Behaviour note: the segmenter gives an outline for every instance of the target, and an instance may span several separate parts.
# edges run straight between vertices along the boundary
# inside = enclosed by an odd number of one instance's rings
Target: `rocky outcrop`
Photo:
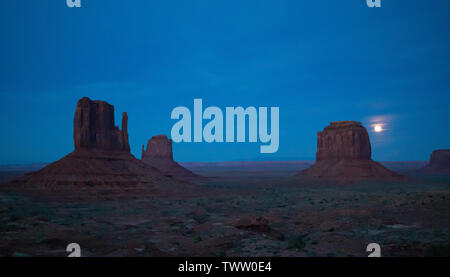
[[[444,149],[440,150],[437,150],[433,151],[430,157],[430,160],[428,165],[423,168],[419,170],[419,173],[431,175],[450,175],[450,149]]]
[[[343,160],[371,160],[371,148],[369,136],[367,131],[360,122],[350,121],[341,121],[339,122],[331,122],[323,131],[318,133],[318,139],[316,159],[318,161]]]
[[[166,135],[156,135],[158,136],[154,136],[148,141],[147,146],[147,150],[144,149],[144,146],[142,146],[142,159],[164,159],[173,160],[172,141],[171,139],[168,139]]]
[[[400,175],[387,169],[377,162],[372,161],[371,156],[371,146],[369,136],[366,130],[360,122],[352,121],[341,121],[339,122],[333,122],[322,131],[318,133],[318,141],[316,157],[316,163],[309,168],[300,172],[297,176],[307,176],[332,180],[340,182],[354,181],[368,179],[387,179],[400,177]]]
[[[158,135],[153,137],[148,141],[146,150],[144,146],[142,146],[142,161],[147,164],[151,166],[156,168],[168,176],[170,176],[182,180],[190,180],[195,179],[200,177],[187,169],[183,167],[173,160],[172,141],[171,139],[168,139],[166,135]]]
[[[93,101],[86,97],[79,100],[75,111],[74,122],[74,138],[75,150],[82,148],[121,151],[130,152],[127,129],[127,122],[128,118],[126,113],[123,113],[122,126],[122,132],[114,124],[114,107],[106,102],[100,101]]]
[[[173,181],[156,169],[137,159],[130,154],[127,129],[127,114],[123,113],[122,130],[114,126],[114,107],[106,102],[98,101],[92,101],[88,98],[83,98],[77,103],[74,119],[74,140],[75,150],[60,160],[49,165],[38,171],[27,174],[23,177],[14,181],[15,184],[21,184],[51,187],[63,185],[89,186],[112,185],[126,186],[130,185],[163,183],[167,185]]]

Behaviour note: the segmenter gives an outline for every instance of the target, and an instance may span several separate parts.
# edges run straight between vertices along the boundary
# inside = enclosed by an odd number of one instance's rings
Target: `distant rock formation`
[[[74,142],[75,150],[62,159],[51,164],[38,171],[27,174],[23,177],[13,181],[14,184],[41,185],[51,187],[55,185],[86,185],[90,186],[105,185],[129,185],[160,182],[170,182],[172,180],[156,169],[140,161],[130,154],[130,150],[127,129],[127,114],[123,112],[122,131],[114,125],[114,107],[106,102],[98,101],[93,101],[85,97],[78,101],[74,118]]]
[[[450,149],[444,149],[440,150],[437,150],[433,151],[430,157],[430,160],[428,165],[418,171],[422,174],[435,175],[450,175]]]
[[[298,175],[303,176],[308,176],[327,179],[331,179],[339,181],[352,181],[368,179],[382,179],[400,177],[400,175],[387,169],[380,164],[371,160],[371,146],[369,136],[366,130],[360,122],[352,121],[342,121],[338,122],[331,122],[323,131],[318,133],[318,141],[316,157],[316,163],[309,168],[300,172]]]
[[[142,149],[142,161],[147,164],[151,166],[156,168],[165,174],[172,177],[182,180],[189,180],[201,177],[183,167],[173,160],[172,141],[165,135],[158,135],[152,137],[147,144],[147,148],[146,150],[143,144]]]
[[[443,150],[436,150],[431,154],[430,161],[430,165],[431,167],[440,168],[450,168],[450,149],[445,149]]]
[[[142,160],[144,160],[144,158],[149,159],[165,159],[172,160],[173,162],[172,140],[168,139],[166,135],[156,135],[158,136],[154,136],[148,141],[147,146],[147,150],[144,149],[144,144],[142,147]]]

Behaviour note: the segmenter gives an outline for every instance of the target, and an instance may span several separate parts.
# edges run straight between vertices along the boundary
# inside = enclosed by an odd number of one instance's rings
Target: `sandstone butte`
[[[316,163],[309,168],[298,173],[297,176],[308,176],[312,177],[332,180],[340,182],[379,179],[389,179],[401,177],[402,176],[387,169],[380,164],[371,159],[371,146],[369,136],[367,130],[360,122],[352,121],[341,121],[337,122],[331,122],[323,131],[318,133],[318,137],[316,159]]]
[[[95,186],[100,185],[122,185],[120,186],[151,183],[170,183],[172,179],[167,177],[160,171],[135,158],[130,152],[127,128],[127,114],[123,112],[122,127],[121,131],[114,123],[114,106],[102,101],[93,101],[86,97],[79,100],[76,107],[73,125],[73,133],[75,150],[63,158],[49,165],[38,171],[29,173],[11,182],[15,184],[36,185],[42,186],[77,185]]]
[[[437,150],[433,151],[430,157],[430,160],[428,165],[418,171],[423,174],[436,175],[449,175],[450,177],[450,149],[440,149],[442,150]]]
[[[143,144],[142,149],[142,155],[141,160],[145,163],[151,166],[156,168],[168,176],[173,177],[180,180],[187,181],[195,179],[199,179],[200,177],[182,166],[174,161],[173,157],[172,144],[172,140],[168,139],[166,135],[158,135],[152,137],[147,144],[147,148],[146,150]]]

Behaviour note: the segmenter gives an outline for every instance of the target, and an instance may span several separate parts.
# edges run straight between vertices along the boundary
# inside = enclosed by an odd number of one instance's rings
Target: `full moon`
[[[377,132],[381,132],[383,130],[381,125],[375,125],[374,127],[374,131]]]

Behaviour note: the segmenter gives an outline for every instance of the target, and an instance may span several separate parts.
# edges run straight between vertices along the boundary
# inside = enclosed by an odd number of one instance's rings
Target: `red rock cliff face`
[[[342,121],[340,122],[333,122],[322,131],[318,133],[318,150],[316,154],[316,161],[329,160],[371,160],[371,147],[368,133],[366,129],[362,126],[360,122],[352,121]]]
[[[128,118],[126,113],[123,114],[122,127],[122,131],[120,131],[118,127],[114,126],[114,107],[106,102],[100,101],[93,101],[86,97],[79,100],[75,111],[74,122],[74,138],[75,150],[82,148],[92,149],[107,150],[130,152],[127,129],[127,120]]]
[[[160,135],[152,137],[148,142],[147,145],[147,150],[144,150],[144,146],[143,149],[142,154],[142,158],[143,160],[147,158],[153,158],[166,159],[173,160],[172,144],[172,140],[168,139],[166,135]]]

